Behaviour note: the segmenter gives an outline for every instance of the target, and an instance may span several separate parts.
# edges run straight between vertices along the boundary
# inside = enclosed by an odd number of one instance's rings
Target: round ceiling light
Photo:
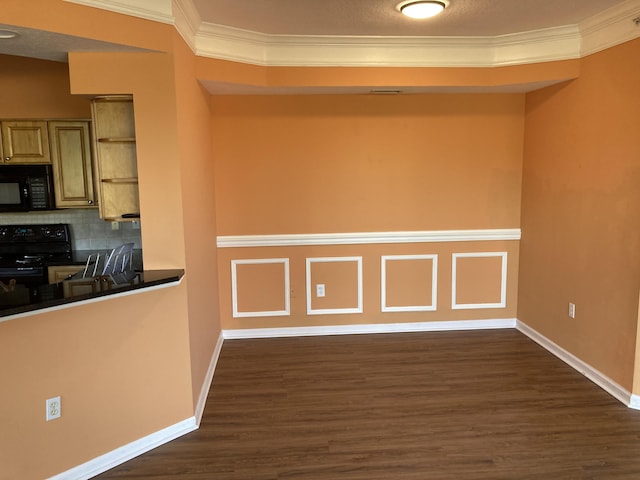
[[[448,2],[442,1],[409,1],[407,2],[403,2],[396,7],[402,14],[415,19],[423,19],[432,17],[440,13],[448,6]]]

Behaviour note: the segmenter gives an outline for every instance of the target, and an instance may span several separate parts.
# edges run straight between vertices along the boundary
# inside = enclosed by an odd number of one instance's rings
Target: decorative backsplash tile
[[[133,242],[136,249],[142,248],[141,239],[141,230],[137,228],[135,222],[119,222],[117,231],[112,228],[112,223],[100,219],[98,209],[67,209],[61,210],[41,212],[5,213],[0,213],[0,224],[4,225],[15,224],[29,224],[66,223],[70,225],[73,250],[86,250],[115,248],[123,243]],[[137,226],[141,227],[139,221]]]

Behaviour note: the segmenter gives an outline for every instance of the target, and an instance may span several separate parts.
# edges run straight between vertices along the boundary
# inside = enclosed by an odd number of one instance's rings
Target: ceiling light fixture
[[[448,5],[448,1],[439,0],[437,1],[416,1],[410,0],[399,4],[397,8],[402,14],[415,19],[423,19],[432,17],[442,12]]]

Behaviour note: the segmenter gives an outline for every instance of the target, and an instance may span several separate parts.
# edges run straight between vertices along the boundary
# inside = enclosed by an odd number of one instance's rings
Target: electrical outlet
[[[323,284],[317,284],[316,287],[316,293],[317,297],[325,297],[325,285]]]
[[[54,397],[46,400],[46,421],[54,420],[55,419],[60,418],[61,414],[61,400],[59,396],[58,397]]]
[[[568,313],[569,317],[571,318],[575,318],[575,304],[571,302],[569,302]]]
[[[112,221],[111,224],[111,229],[115,231],[120,229],[120,225],[119,222],[115,221]]]
[[[61,417],[61,400],[60,395],[46,400],[46,421],[54,420]]]

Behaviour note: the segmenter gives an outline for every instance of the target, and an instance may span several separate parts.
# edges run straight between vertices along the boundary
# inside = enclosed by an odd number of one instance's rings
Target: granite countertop
[[[127,292],[180,282],[185,273],[183,269],[171,269],[169,270],[145,270],[133,272],[126,278],[110,278],[106,277],[86,278],[73,278],[54,284],[47,284],[35,286],[17,285],[10,292],[0,288],[0,321],[10,320],[12,316],[54,307],[58,307],[92,299],[116,295]]]

